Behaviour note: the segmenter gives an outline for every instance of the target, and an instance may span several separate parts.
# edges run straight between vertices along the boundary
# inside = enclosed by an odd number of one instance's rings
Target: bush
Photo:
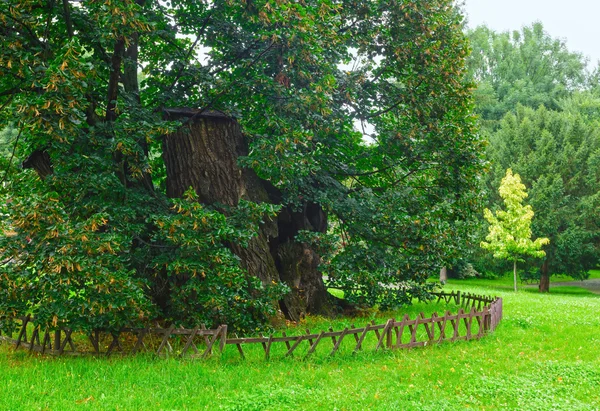
[[[472,264],[466,261],[461,259],[452,267],[448,268],[448,278],[456,278],[460,279],[471,278],[481,276],[475,269]]]
[[[156,320],[164,320],[171,323],[192,326],[204,323],[209,327],[227,323],[237,332],[252,331],[266,327],[268,318],[275,314],[277,300],[285,290],[284,286],[275,285],[263,286],[258,279],[250,278],[240,266],[239,259],[225,246],[229,242],[245,243],[254,235],[264,213],[273,213],[269,205],[243,203],[229,216],[202,206],[190,191],[184,199],[174,200],[171,208],[151,209],[146,198],[133,190],[129,190],[127,201],[137,204],[135,208],[119,206],[123,201],[118,190],[98,190],[97,181],[81,182],[80,187],[67,187],[58,172],[42,181],[28,173],[21,173],[19,183],[7,187],[12,197],[0,202],[0,214],[10,214],[11,220],[2,219],[0,231],[13,229],[14,236],[0,236],[1,261],[11,260],[3,266],[0,276],[0,329],[11,329],[11,318],[28,314],[43,328],[69,328],[75,331],[89,331],[93,329],[115,330],[125,326],[140,326]],[[58,191],[85,194],[71,199],[80,203],[80,213],[67,212],[72,207]],[[57,190],[31,190],[37,184],[44,184]],[[105,201],[112,195],[112,207],[107,207]],[[99,173],[97,178],[107,178]]]

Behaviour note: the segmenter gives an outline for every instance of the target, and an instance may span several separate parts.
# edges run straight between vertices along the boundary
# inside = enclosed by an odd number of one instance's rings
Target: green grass
[[[504,303],[504,319],[496,332],[479,341],[450,343],[413,350],[374,352],[370,349],[353,356],[348,348],[331,359],[320,345],[316,355],[307,359],[282,359],[279,350],[268,363],[258,353],[249,352],[247,361],[240,360],[234,347],[229,347],[224,354],[206,361],[194,360],[158,359],[148,356],[117,358],[44,358],[14,351],[5,344],[0,345],[0,410],[42,409],[137,410],[144,409],[173,410],[223,409],[228,410],[360,410],[364,409],[399,410],[511,409],[520,410],[600,410],[600,297],[577,287],[562,287],[558,292],[542,295],[531,289],[522,289],[517,294],[510,291],[512,284],[505,279],[495,280],[451,280],[445,288],[503,297]],[[404,312],[379,314],[365,312],[365,317],[351,320],[338,320],[332,323],[336,329],[352,322],[361,325],[370,320],[394,316],[399,319]],[[297,326],[297,331],[328,328],[330,321],[317,317]],[[412,317],[420,311],[442,311],[443,307],[416,306],[407,311]]]

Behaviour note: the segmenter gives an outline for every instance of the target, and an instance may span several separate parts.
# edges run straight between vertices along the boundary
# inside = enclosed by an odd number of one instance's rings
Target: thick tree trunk
[[[35,150],[29,155],[27,159],[22,162],[22,167],[25,169],[33,168],[37,173],[42,180],[49,175],[53,173],[53,169],[50,157],[46,151],[39,150]]]
[[[175,133],[165,136],[163,144],[163,153],[167,174],[166,188],[168,197],[179,198],[191,186],[197,194],[200,202],[207,204],[219,203],[228,206],[236,206],[241,199],[257,202],[269,202],[269,196],[254,172],[250,170],[242,170],[237,163],[238,156],[246,154],[243,138],[238,123],[218,113],[206,113],[185,125]],[[263,224],[258,236],[250,241],[247,248],[232,245],[232,250],[241,258],[243,267],[252,275],[258,277],[266,284],[280,279],[272,256],[269,251],[268,239],[277,235],[277,223],[273,221]]]
[[[213,112],[205,113],[184,109],[165,110],[171,118],[187,118],[188,122],[178,131],[164,138],[163,153],[167,174],[167,195],[172,198],[181,197],[184,192],[192,186],[202,203],[209,204],[218,203],[234,207],[242,199],[257,202],[279,202],[280,193],[267,182],[260,179],[252,170],[239,168],[238,158],[247,154],[247,147],[238,123],[222,114]],[[265,283],[283,281],[293,290],[280,302],[280,307],[288,319],[299,320],[306,312],[321,312],[329,299],[321,275],[317,268],[320,258],[308,245],[298,243],[294,239],[299,230],[326,231],[326,215],[318,205],[307,205],[302,212],[293,212],[288,209],[283,209],[276,221],[267,221],[260,228],[259,235],[252,240],[246,248],[236,245],[230,245],[233,252],[240,257],[243,266],[249,274],[258,277]]]
[[[550,280],[549,269],[547,260],[545,260],[542,265],[541,269],[541,273],[539,287],[539,291],[542,292],[549,292]]]
[[[323,232],[327,231],[327,217],[320,206],[313,204],[306,204],[301,211],[293,211],[289,209],[283,209],[278,218],[278,236],[271,241],[271,247],[278,269],[281,281],[285,282],[292,291],[280,303],[281,308],[287,318],[297,321],[301,319],[305,313],[326,313],[329,309],[329,295],[325,288],[321,274],[318,269],[321,257],[308,245],[295,241],[296,236],[300,230]]]

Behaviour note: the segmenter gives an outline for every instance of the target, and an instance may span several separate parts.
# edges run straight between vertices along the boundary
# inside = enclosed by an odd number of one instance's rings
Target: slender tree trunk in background
[[[440,282],[441,284],[445,284],[447,281],[447,267],[442,267],[440,270]]]
[[[124,53],[122,80],[127,97],[133,100],[136,105],[140,105],[140,94],[138,78],[138,73],[139,37],[139,33],[132,33],[128,46]],[[150,173],[144,171],[142,175],[141,182],[148,191],[155,191]],[[147,159],[149,155],[149,150],[148,143],[145,138],[139,138],[137,141]],[[138,5],[143,5],[146,0],[137,0]],[[127,169],[127,162],[125,165]]]
[[[513,262],[513,268],[514,286],[514,291],[517,292],[517,261],[516,258]]]
[[[539,291],[542,292],[549,292],[550,278],[549,272],[548,261],[546,260],[542,263],[541,272],[539,287]]]
[[[165,136],[163,144],[163,153],[167,174],[167,196],[177,198],[192,186],[202,203],[209,204],[219,203],[234,207],[242,199],[254,202],[279,203],[280,192],[267,182],[262,180],[251,169],[243,169],[238,166],[238,157],[247,155],[247,146],[237,122],[219,113],[201,113],[197,111],[184,109],[168,109],[166,113],[174,118],[191,117],[190,121],[175,133]],[[281,281],[289,285],[292,290],[279,304],[287,318],[298,321],[307,312],[319,313],[327,306],[328,294],[324,286],[321,273],[316,269],[321,259],[309,246],[294,241],[299,230],[326,231],[326,217],[321,208],[315,205],[307,205],[302,212],[294,212],[284,208],[276,220],[268,221],[261,225],[258,236],[252,239],[246,248],[233,244],[229,245],[233,252],[240,257],[242,265],[250,275],[258,277],[264,284]]]

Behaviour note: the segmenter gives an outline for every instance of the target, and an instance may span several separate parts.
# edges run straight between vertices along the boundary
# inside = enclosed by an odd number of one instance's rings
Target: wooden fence
[[[330,341],[329,354],[334,355],[343,344],[353,347],[353,353],[363,349],[368,339],[376,352],[381,348],[394,349],[418,347],[450,341],[477,339],[496,329],[502,317],[502,299],[463,293],[459,292],[435,293],[439,301],[452,302],[460,306],[457,313],[446,311],[442,316],[435,313],[428,317],[421,313],[413,320],[406,314],[401,320],[391,319],[381,324],[370,323],[363,327],[350,326],[339,331],[329,330],[316,333],[307,329],[305,334],[288,336],[284,331],[280,337],[275,335],[243,338],[228,335],[228,325],[222,325],[215,329],[207,329],[203,326],[191,329],[175,328],[125,328],[113,333],[97,330],[87,335],[72,332],[68,329],[42,332],[39,326],[34,326],[30,316],[20,319],[19,331],[10,335],[0,335],[0,339],[14,344],[17,348],[21,347],[34,351],[56,355],[110,355],[114,353],[133,354],[143,351],[161,355],[169,353],[184,356],[207,358],[216,349],[223,352],[227,346],[235,345],[241,358],[247,357],[243,348],[253,344],[261,344],[266,359],[270,358],[275,344],[285,344],[283,356],[292,356],[303,345],[307,357]]]

